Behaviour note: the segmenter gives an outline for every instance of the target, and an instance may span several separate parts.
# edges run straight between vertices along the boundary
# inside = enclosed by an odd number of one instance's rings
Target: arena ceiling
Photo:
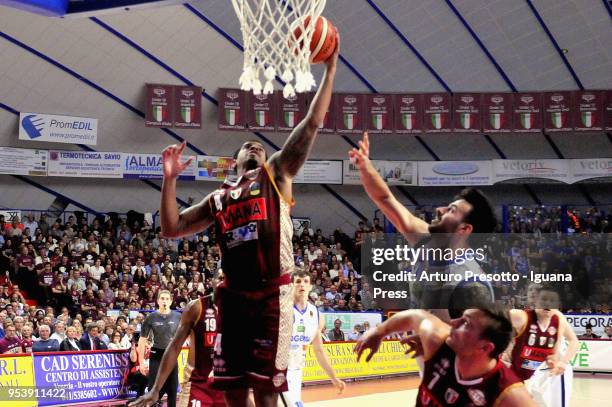
[[[100,121],[97,151],[158,152],[169,144],[186,138],[191,153],[230,155],[243,140],[259,137],[251,133],[218,132],[216,102],[218,87],[238,87],[243,57],[239,24],[229,0],[201,0],[161,7],[135,8],[85,17],[49,18],[0,5],[0,145],[49,149],[48,143],[17,141],[17,113],[27,111],[97,117]],[[336,91],[373,92],[543,91],[548,90],[610,89],[612,83],[612,5],[606,0],[328,0],[324,15],[332,20],[342,35],[342,52],[336,82]],[[496,136],[470,135],[379,136],[373,139],[372,156],[381,159],[410,160],[521,158],[551,158],[612,157],[612,135],[500,135]],[[144,83],[199,84],[206,90],[203,96],[204,128],[200,131],[150,129],[143,126],[144,87]],[[343,159],[356,138],[335,136],[319,136],[311,158]],[[264,134],[264,142],[271,152],[283,144],[286,134]],[[315,67],[316,77],[320,78],[321,68]]]

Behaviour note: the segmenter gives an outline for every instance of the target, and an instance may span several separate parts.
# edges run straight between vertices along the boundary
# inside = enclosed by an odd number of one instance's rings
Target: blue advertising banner
[[[80,351],[82,352],[42,353],[33,355],[34,365],[35,386],[39,388],[50,389],[54,388],[65,389],[64,401],[39,399],[39,406],[63,404],[78,402],[106,400],[118,397],[124,375],[129,365],[129,354],[125,351]]]
[[[162,166],[163,162],[161,154],[142,154],[122,153],[123,171],[123,179],[163,179],[163,173]],[[195,180],[196,176],[196,161],[195,158],[192,162],[178,178],[182,180]],[[181,162],[185,162],[190,157],[186,156],[181,156]]]

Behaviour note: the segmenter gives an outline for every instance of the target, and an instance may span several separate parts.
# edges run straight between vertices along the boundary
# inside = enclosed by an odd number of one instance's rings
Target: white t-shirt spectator
[[[101,276],[105,271],[104,267],[100,266],[96,267],[95,265],[89,267],[88,271],[90,275],[94,280],[99,281],[100,281]]]

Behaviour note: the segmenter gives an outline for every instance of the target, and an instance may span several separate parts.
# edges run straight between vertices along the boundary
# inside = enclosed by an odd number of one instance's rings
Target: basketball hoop
[[[244,58],[243,71],[239,81],[242,90],[251,91],[255,94],[271,94],[274,90],[272,82],[278,74],[284,83],[283,94],[285,98],[294,96],[296,92],[300,93],[308,91],[316,84],[310,69],[310,47],[302,44],[310,44],[313,34],[315,24],[304,24],[306,16],[310,16],[312,21],[316,21],[325,7],[326,0],[232,0],[233,6],[240,22],[244,46]],[[293,34],[299,28],[298,35]]]

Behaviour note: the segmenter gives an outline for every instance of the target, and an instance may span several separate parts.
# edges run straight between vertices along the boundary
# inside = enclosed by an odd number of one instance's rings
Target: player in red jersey
[[[559,291],[551,285],[539,287],[535,299],[535,309],[527,310],[511,310],[512,322],[517,334],[513,344],[504,355],[504,359],[509,361],[514,371],[526,384],[528,390],[539,405],[549,407],[568,406],[570,401],[573,375],[569,362],[573,359],[579,347],[579,342],[573,330],[562,313],[558,309],[560,302]],[[567,349],[564,349],[564,341],[567,341]]]
[[[267,158],[263,145],[256,141],[246,141],[236,154],[237,180],[228,180],[199,203],[179,213],[176,202],[176,180],[179,174],[186,169],[192,159],[182,163],[180,158],[186,144],[167,147],[163,153],[163,178],[161,209],[161,228],[163,237],[174,238],[200,232],[214,223],[222,256],[222,264],[225,280],[216,290],[215,299],[218,309],[218,332],[214,349],[213,383],[216,388],[224,390],[227,404],[231,406],[248,406],[249,388],[253,388],[255,401],[258,406],[276,406],[279,393],[287,390],[286,374],[293,319],[293,296],[290,276],[294,266],[292,239],[293,227],[289,212],[292,205],[292,181],[306,160],[330,104],[339,50],[339,45],[333,56],[325,62],[326,72],[306,116],[295,128],[280,151]]]
[[[360,339],[355,347],[358,361],[366,348],[371,350],[365,361],[370,360],[377,351],[383,338],[393,333],[412,330],[417,332],[421,341],[425,363],[423,374],[419,388],[416,405],[437,407],[452,406],[536,407],[521,381],[511,369],[503,364],[498,356],[507,348],[512,336],[512,326],[507,312],[495,307],[484,309],[467,309],[460,318],[454,319],[449,326],[433,315],[423,310],[409,310],[398,313],[375,329],[369,331]]]
[[[210,296],[206,296],[190,302],[183,312],[179,326],[162,359],[154,385],[147,394],[130,404],[130,407],[148,407],[154,405],[158,399],[159,392],[174,368],[183,344],[188,338],[190,345],[188,360],[185,370],[184,379],[179,396],[177,407],[225,407],[223,392],[211,388],[211,380],[210,376],[213,366],[213,349],[215,341],[216,327],[216,312]]]

